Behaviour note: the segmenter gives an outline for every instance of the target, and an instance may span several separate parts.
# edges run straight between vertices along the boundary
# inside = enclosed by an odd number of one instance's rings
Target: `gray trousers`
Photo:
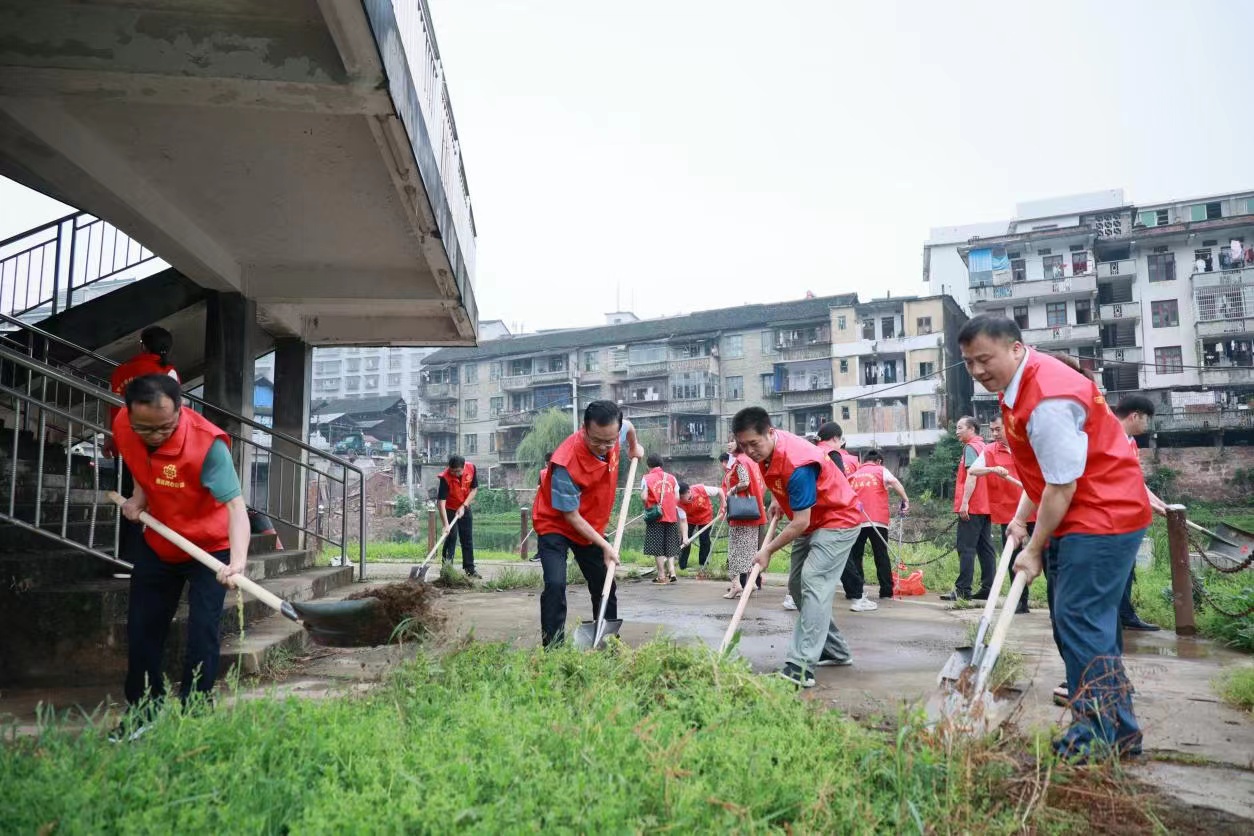
[[[789,591],[798,607],[799,611],[786,661],[812,672],[823,655],[843,662],[851,659],[851,653],[832,616],[833,599],[852,547],[859,536],[859,528],[845,529],[821,529],[793,540],[789,581]]]

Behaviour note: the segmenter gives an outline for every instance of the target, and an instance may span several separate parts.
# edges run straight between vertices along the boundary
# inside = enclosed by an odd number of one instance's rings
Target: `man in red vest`
[[[789,517],[788,525],[760,548],[754,560],[766,572],[774,553],[792,543],[788,590],[800,606],[786,662],[778,674],[801,688],[815,685],[813,673],[815,667],[852,665],[852,655],[832,616],[832,601],[851,548],[858,537],[862,516],[855,493],[834,462],[816,446],[795,435],[772,427],[768,413],[758,406],[741,409],[733,418],[732,430],[741,449],[757,464],[775,501],[768,518]]]
[[[545,452],[543,464],[539,472],[536,494],[532,506],[534,508],[540,492],[540,487],[543,483],[544,478],[548,471],[553,452]],[[538,553],[528,559],[532,562],[539,562],[540,558]],[[530,533],[526,536],[530,537]]]
[[[960,517],[957,526],[957,549],[959,557],[959,571],[954,590],[940,596],[941,600],[950,601],[971,599],[986,600],[990,591],[997,558],[991,535],[991,524],[987,485],[981,479],[968,479],[968,470],[973,465],[984,448],[984,441],[979,434],[979,425],[973,417],[963,416],[956,423],[956,437],[965,446],[959,462],[955,488],[954,512]],[[973,596],[972,591],[975,564],[978,556],[980,570],[980,586]]]
[[[699,550],[699,566],[704,570],[711,550],[711,532],[715,518],[712,500],[717,497],[720,501],[720,509],[716,518],[722,519],[726,512],[726,498],[721,487],[713,487],[700,484],[691,485],[680,481],[678,502],[681,513],[681,542],[685,541],[699,530],[704,528],[698,536]],[[691,542],[681,547],[679,559],[679,568],[686,570],[691,550]]]
[[[982,315],[969,319],[957,336],[968,372],[989,391],[998,392],[1006,436],[1025,492],[1007,534],[1026,542],[1014,565],[1032,579],[1041,573],[1044,552],[1052,546],[1057,580],[1053,594],[1053,618],[1057,641],[1065,663],[1073,717],[1073,724],[1053,745],[1063,757],[1103,757],[1112,753],[1140,754],[1142,735],[1133,712],[1131,689],[1122,664],[1118,604],[1151,515],[1139,462],[1130,450],[1124,430],[1093,382],[1057,359],[1023,346],[1018,326],[1007,318]],[[1033,509],[1038,513],[1035,529],[1029,539],[1027,522]]]
[[[163,373],[134,378],[125,389],[126,409],[120,411],[113,422],[114,443],[134,477],[134,491],[121,510],[124,516],[135,523],[144,510],[223,562],[216,574],[151,530],[131,540],[126,556],[132,563],[128,609],[128,668],[124,694],[133,710],[149,699],[152,705],[164,698],[162,659],[165,641],[185,584],[188,588],[188,620],[186,650],[180,698],[186,700],[195,692],[209,694],[215,682],[219,660],[219,640],[226,588],[235,586],[231,577],[245,571],[251,526],[225,432],[192,410],[182,410],[179,382]],[[143,732],[143,718],[138,715],[118,732],[133,739]]]
[[[1156,410],[1152,400],[1142,395],[1132,394],[1123,397],[1113,411],[1121,423],[1127,436],[1129,448],[1139,460],[1139,450],[1135,437],[1147,433]],[[1135,563],[1133,570],[1129,575],[1120,604],[1120,621],[1122,629],[1138,631],[1159,631],[1160,626],[1142,620],[1132,604],[1131,596],[1135,578]],[[1153,512],[1165,516],[1167,508],[1165,503],[1146,485],[1147,497]]]
[[[821,425],[816,435],[815,443],[836,465],[848,480],[860,466],[859,458],[845,449],[842,428],[837,422],[829,421]],[[875,611],[879,606],[865,597],[864,580],[860,573],[855,570],[853,562],[848,560],[841,577],[841,584],[847,600],[854,602],[850,607],[855,611]],[[797,609],[790,595],[784,601],[785,609]]]
[[[474,566],[472,503],[478,491],[477,473],[473,463],[467,463],[462,455],[454,454],[449,457],[447,468],[439,474],[439,484],[437,502],[446,525],[452,523],[453,529],[443,543],[442,552],[443,564],[447,567],[452,565],[456,539],[460,539],[463,570],[468,577],[481,578]]]
[[[1009,447],[1005,442],[1002,418],[994,417],[988,425],[995,440],[986,446],[975,462],[968,470],[968,479],[986,480],[991,522],[1001,528],[1003,548],[1007,540],[1007,527],[1013,519],[1023,492]],[[1016,614],[1029,614],[1028,589],[1024,593],[1016,609]],[[1035,512],[1027,522],[1029,537],[1035,526]],[[1018,544],[1018,548],[1022,547],[1024,541]]]
[[[882,454],[877,450],[870,450],[849,481],[862,505],[865,518],[860,527],[860,533],[852,549],[849,562],[860,581],[864,584],[863,558],[866,544],[870,542],[879,586],[879,600],[890,600],[893,596],[892,564],[889,558],[887,540],[890,517],[889,488],[901,498],[901,514],[909,511],[909,501],[906,491],[894,474],[884,467]],[[856,612],[871,611],[878,608],[864,596],[851,604],[851,609]]]
[[[565,641],[567,554],[572,553],[587,583],[592,603],[592,617],[596,619],[607,572],[613,572],[620,556],[603,534],[614,512],[621,445],[625,442],[634,459],[645,455],[631,423],[624,420],[617,404],[600,399],[586,405],[582,428],[568,437],[554,452],[547,471],[543,476],[532,514],[545,585],[540,598],[542,641],[545,647]],[[606,619],[617,619],[616,587],[614,583],[606,607]]]

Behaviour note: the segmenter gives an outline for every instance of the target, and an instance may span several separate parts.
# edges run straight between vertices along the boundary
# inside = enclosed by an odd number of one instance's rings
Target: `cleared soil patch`
[[[348,600],[367,598],[379,599],[381,606],[376,610],[374,619],[361,632],[364,641],[373,645],[387,644],[400,636],[410,639],[418,639],[437,633],[444,625],[444,616],[435,610],[435,602],[441,593],[431,585],[415,581],[404,581],[357,592],[347,596]]]

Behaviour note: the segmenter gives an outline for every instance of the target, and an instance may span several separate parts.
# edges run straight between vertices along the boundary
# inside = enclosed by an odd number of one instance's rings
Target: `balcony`
[[[670,455],[674,458],[716,458],[718,445],[711,441],[689,441],[687,442],[670,442],[669,447]]]
[[[1097,275],[1099,279],[1114,279],[1135,278],[1136,272],[1136,262],[1133,260],[1125,260],[1102,262],[1097,265]]]
[[[1099,327],[1095,322],[1077,325],[1064,325],[1053,327],[1024,329],[1022,333],[1023,340],[1026,344],[1043,348],[1076,345],[1082,345],[1096,343],[1099,339]]]
[[[887,394],[893,397],[904,397],[934,394],[943,384],[943,378],[937,377],[932,377],[903,381],[899,381],[892,383],[880,383],[841,387],[833,392],[832,401],[837,402],[874,396],[886,389],[892,389]]]
[[[531,410],[516,410],[518,411],[503,412],[497,416],[497,423],[499,428],[522,427],[529,427],[534,423],[535,412]]]
[[[656,362],[632,364],[627,365],[627,378],[634,379],[665,376],[668,372],[670,368],[669,361],[664,360]]]
[[[519,463],[518,450],[520,445],[514,445],[508,447],[498,446],[497,451],[498,460],[503,464],[515,464]]]
[[[1254,367],[1230,365],[1223,366],[1217,365],[1206,367],[1200,370],[1201,378],[1204,384],[1212,385],[1237,384],[1254,384]]]
[[[1009,301],[1048,297],[1055,301],[1068,298],[1081,298],[1089,296],[1096,292],[1096,277],[1090,273],[1067,278],[1016,282],[1008,284],[979,286],[970,288],[970,298],[973,306],[988,306]]]
[[[1104,323],[1122,321],[1138,321],[1141,317],[1141,310],[1139,294],[1134,292],[1131,299],[1126,301],[1104,303],[1099,306],[1099,320]]]
[[[424,416],[420,418],[418,423],[419,431],[424,434],[436,434],[440,433],[455,434],[457,430],[457,419],[453,417],[439,416]]]
[[[449,400],[456,400],[458,397],[458,384],[447,382],[427,382],[420,385],[419,393],[421,398],[428,401]]]
[[[501,389],[505,391],[522,391],[530,388],[534,383],[533,375],[529,374],[514,375],[502,376],[500,380]]]
[[[1247,409],[1233,409],[1225,410],[1217,408],[1211,410],[1183,411],[1157,414],[1153,421],[1155,432],[1201,431],[1223,429],[1254,429],[1254,412]]]
[[[1244,318],[1238,318],[1196,322],[1197,335],[1202,338],[1213,337],[1223,337],[1241,335],[1254,334],[1254,318],[1248,317]]]
[[[1215,287],[1233,287],[1254,285],[1254,266],[1237,269],[1223,270],[1214,270],[1207,272],[1193,273],[1191,279],[1194,288]]]
[[[1142,347],[1133,345],[1134,346],[1112,347],[1102,347],[1102,360],[1117,363],[1142,363],[1144,354]]]
[[[832,402],[832,389],[830,385],[826,388],[820,388],[805,390],[782,391],[784,407],[795,407],[809,405],[826,405]]]
[[[541,371],[533,372],[530,376],[532,384],[538,384],[558,382],[568,382],[572,376],[572,371],[565,369],[559,370]]]
[[[718,370],[715,358],[711,356],[674,359],[668,361],[667,368],[670,373],[701,372],[715,374]],[[635,372],[634,368],[630,371]]]
[[[828,342],[818,342],[811,344],[800,344],[777,346],[776,351],[775,362],[792,362],[826,359],[832,357],[832,345]]]
[[[864,339],[846,343],[833,344],[831,354],[835,358],[843,358],[872,355],[901,354],[911,351],[935,348],[943,341],[943,335],[940,331],[929,334],[875,340]]]
[[[675,413],[709,415],[715,410],[715,402],[711,399],[705,399],[694,399],[672,400],[670,403],[671,411]]]

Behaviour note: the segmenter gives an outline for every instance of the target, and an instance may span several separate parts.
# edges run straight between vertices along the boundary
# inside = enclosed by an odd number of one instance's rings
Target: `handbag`
[[[662,503],[667,485],[667,482],[661,482],[657,504],[645,509],[643,517],[646,523],[650,523],[659,521],[663,514]]]
[[[727,517],[729,521],[751,521],[760,519],[762,515],[757,499],[749,494],[732,494],[728,496],[727,509]]]

